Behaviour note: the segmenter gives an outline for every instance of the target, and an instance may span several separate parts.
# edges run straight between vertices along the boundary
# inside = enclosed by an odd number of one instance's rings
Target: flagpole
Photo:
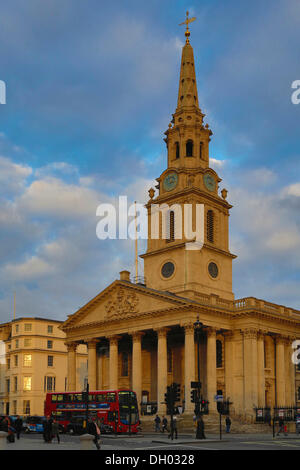
[[[136,283],[138,280],[138,246],[137,229],[137,219],[136,204],[136,200],[135,203],[135,271]]]

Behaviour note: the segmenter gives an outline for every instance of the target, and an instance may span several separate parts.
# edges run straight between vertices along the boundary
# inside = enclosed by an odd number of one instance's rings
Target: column
[[[233,346],[233,331],[228,331],[223,334],[224,338],[224,347],[225,355],[224,353],[225,382],[225,391],[226,397],[233,401],[234,391],[234,373],[233,369],[234,365]],[[210,405],[210,409],[212,408]]]
[[[139,407],[141,402],[142,396],[141,397],[142,391],[142,340],[143,332],[133,332],[132,335],[132,388],[134,392],[135,392],[137,396],[137,400]]]
[[[195,350],[194,331],[194,327],[193,323],[184,325],[185,333],[185,394],[185,413],[194,413],[194,405],[191,401],[191,382],[195,380]]]
[[[245,413],[251,420],[254,415],[254,407],[258,407],[258,370],[257,366],[258,362],[257,347],[257,330],[253,329],[247,329],[243,331],[244,339],[244,407]]]
[[[116,390],[118,387],[118,344],[119,336],[113,336],[108,338],[109,340],[109,386],[111,390]]]
[[[285,365],[284,342],[284,338],[279,336],[276,339],[276,390],[277,402],[277,406],[285,406],[286,397],[285,396]]]
[[[65,343],[65,344],[67,348],[67,375],[68,373],[67,380],[67,387],[68,391],[76,391],[76,355],[77,343],[73,342],[69,342],[71,343]]]
[[[258,334],[257,343],[257,361],[258,381],[257,379],[258,385],[258,407],[265,407],[265,369],[265,351],[264,338],[265,338],[264,334],[261,330]]]
[[[94,392],[97,388],[97,361],[96,348],[98,341],[99,340],[94,339],[87,341],[88,351],[88,376],[89,390]]]
[[[292,361],[292,355],[295,351],[292,347],[292,342],[297,338],[291,338],[290,336],[290,340],[288,352],[288,356],[290,368],[290,373],[291,393],[291,398],[290,400],[291,406],[296,406],[296,401],[297,403],[296,396],[296,366]]]
[[[210,404],[210,412],[216,411],[214,404],[214,397],[217,391],[217,385],[216,362],[216,328],[210,328],[206,330],[207,334],[207,398]]]
[[[167,328],[161,328],[157,330],[156,329],[158,341],[157,350],[157,394],[158,414],[166,414],[166,405],[162,402],[164,402],[164,396],[166,392],[167,384]]]
[[[103,390],[103,367],[104,357],[103,352],[100,352],[100,355],[98,356],[97,367],[97,389],[99,390]]]

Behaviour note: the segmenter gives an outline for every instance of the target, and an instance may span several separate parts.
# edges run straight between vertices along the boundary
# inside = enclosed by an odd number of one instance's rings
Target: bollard
[[[94,448],[94,442],[93,444],[94,436],[89,434],[88,434],[84,434],[80,436],[80,444],[81,450],[90,450]]]
[[[6,432],[2,431],[0,431],[0,450],[5,450],[6,448],[6,444],[7,440],[6,439],[8,434]]]

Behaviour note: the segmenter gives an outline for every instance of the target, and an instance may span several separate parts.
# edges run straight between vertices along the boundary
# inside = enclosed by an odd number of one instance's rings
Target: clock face
[[[204,176],[204,183],[206,188],[210,191],[214,191],[216,187],[216,181],[214,177],[210,173],[206,173]]]
[[[178,182],[178,174],[175,172],[170,172],[165,178],[163,182],[163,186],[166,191],[170,191],[174,189],[177,186]]]
[[[208,270],[211,277],[215,279],[216,278],[218,277],[219,269],[218,271],[218,266],[213,262],[211,262],[208,267]]]
[[[175,268],[174,264],[172,262],[168,262],[164,264],[161,270],[162,276],[166,278],[168,278],[172,276],[174,272]]]

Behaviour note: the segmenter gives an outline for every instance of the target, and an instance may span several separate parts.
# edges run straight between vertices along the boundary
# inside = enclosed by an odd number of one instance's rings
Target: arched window
[[[175,145],[175,151],[176,159],[179,159],[180,157],[180,149],[179,142],[176,142]]]
[[[193,155],[193,142],[192,140],[188,140],[186,143],[186,156],[188,157],[192,157]]]
[[[128,358],[128,353],[126,352],[125,351],[122,355],[122,367],[121,374],[123,377],[127,377],[129,375],[129,371],[128,364],[129,363]]]
[[[217,340],[216,343],[216,366],[217,368],[221,368],[223,365],[223,359],[222,342],[219,340]]]
[[[168,220],[167,221],[167,241],[170,242],[174,241],[175,239],[175,212],[172,210],[167,213]]]
[[[214,243],[214,214],[212,210],[208,210],[207,215],[207,239],[209,242]]]
[[[200,159],[203,159],[203,142],[200,142],[200,147],[199,151]]]

